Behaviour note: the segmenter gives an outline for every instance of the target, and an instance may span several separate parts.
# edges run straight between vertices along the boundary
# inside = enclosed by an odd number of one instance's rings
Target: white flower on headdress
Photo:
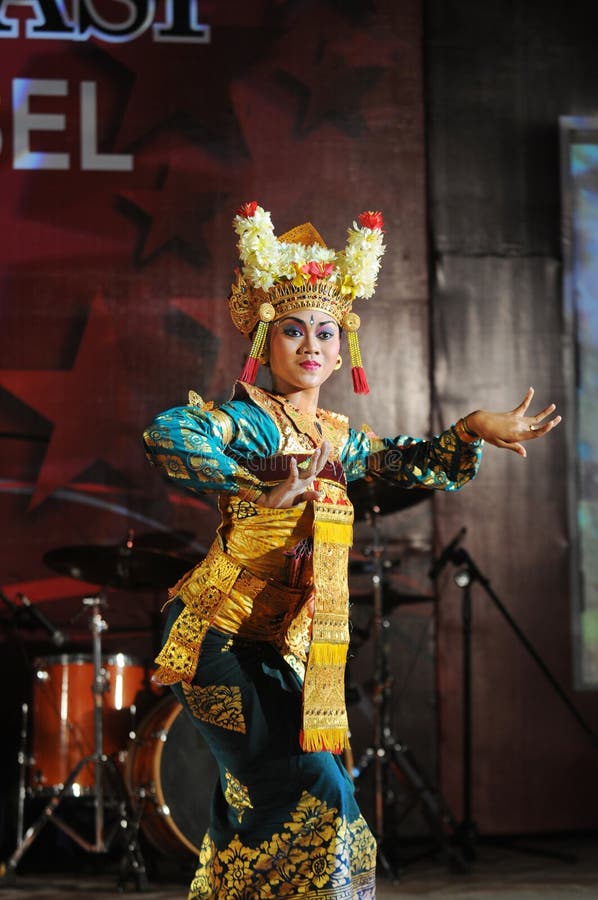
[[[276,238],[271,220],[270,213],[261,208],[255,202],[242,206],[233,220],[234,229],[239,236],[238,246],[240,257],[243,263],[243,274],[254,286],[267,290],[273,285],[280,267],[280,245]]]
[[[298,286],[308,281],[321,280],[340,288],[341,292],[352,297],[368,298],[374,293],[382,255],[385,249],[383,242],[383,218],[380,212],[364,212],[348,231],[348,240],[345,250],[337,253],[332,249],[317,244],[309,245],[277,241],[269,213],[254,201],[243,205],[238,211],[233,221],[234,229],[239,236],[238,247],[244,277],[255,287],[268,291],[276,282],[291,281]]]
[[[343,289],[355,297],[370,298],[375,291],[380,265],[380,261],[385,249],[383,242],[382,217],[380,213],[364,213],[359,217],[361,222],[372,222],[375,226],[353,223],[353,227],[348,229],[348,237],[346,249],[339,256],[339,266],[343,274]]]

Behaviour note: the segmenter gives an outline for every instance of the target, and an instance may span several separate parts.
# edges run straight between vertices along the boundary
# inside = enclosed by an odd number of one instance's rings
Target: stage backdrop
[[[594,736],[598,730],[598,693],[581,687],[573,655],[571,573],[575,535],[570,528],[568,495],[578,463],[572,441],[574,423],[572,354],[569,349],[565,368],[562,291],[561,203],[567,204],[559,189],[559,116],[596,114],[598,6],[591,0],[505,3],[470,0],[427,0],[426,11],[427,106],[431,193],[430,226],[435,277],[432,288],[435,386],[434,421],[439,423],[467,408],[503,409],[518,402],[530,384],[535,387],[534,410],[553,400],[564,415],[564,423],[544,441],[530,445],[527,459],[488,447],[476,485],[454,497],[437,497],[439,544],[444,545],[464,524],[468,529],[463,545],[519,629],[514,629],[479,582],[473,585],[471,815],[482,834],[597,828],[598,787]],[[458,569],[449,565],[439,581],[438,656],[440,719],[440,763],[442,790],[454,809],[463,810],[462,673],[462,592],[452,579]],[[585,496],[570,494],[571,504],[591,496],[591,454],[582,446]],[[525,635],[563,691],[569,707],[520,640]],[[589,342],[589,324],[583,324],[583,341]]]
[[[0,336],[0,504],[3,527],[0,582],[3,592],[3,677],[15,688],[5,700],[5,734],[17,735],[18,700],[29,692],[35,655],[90,651],[88,616],[81,599],[108,586],[104,650],[151,658],[158,638],[165,586],[124,591],[111,562],[82,566],[79,580],[61,570],[82,559],[63,548],[122,544],[197,560],[207,551],[217,520],[213,498],[192,497],[168,486],[144,459],[140,435],[157,410],[185,402],[190,388],[217,402],[228,397],[247,348],[229,323],[226,299],[237,258],[231,220],[240,202],[256,199],[271,212],[278,233],[310,218],[332,246],[344,244],[347,226],[363,209],[383,209],[388,249],[376,297],[359,309],[364,322],[363,355],[373,394],[367,399],[351,397],[349,365],[340,371],[324,402],[385,433],[428,432],[428,307],[425,250],[425,197],[419,0],[383,0],[375,4],[324,2],[144,2],[121,11],[115,3],[39,3],[0,3]],[[423,733],[423,752],[432,764],[434,735],[432,603],[426,602],[392,627],[393,640],[401,643],[401,696],[407,724]],[[409,511],[384,520],[385,535],[395,540],[393,561],[411,546],[424,558],[430,547],[431,507]],[[431,593],[410,556],[396,578],[395,589]],[[370,690],[357,674],[356,718],[362,717],[365,743],[372,713]],[[18,612],[23,594],[61,632],[53,637]],[[405,702],[405,685],[416,685],[419,669],[426,684],[417,703]],[[372,580],[358,572],[362,602],[367,619]],[[14,773],[11,741],[5,742],[3,772]],[[371,537],[364,523],[357,532],[363,548]]]

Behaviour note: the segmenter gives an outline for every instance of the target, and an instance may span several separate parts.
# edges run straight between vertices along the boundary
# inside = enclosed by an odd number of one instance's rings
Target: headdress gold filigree
[[[374,293],[382,255],[385,249],[383,242],[383,218],[380,212],[363,212],[349,230],[346,247],[338,252],[328,247],[311,223],[299,225],[277,238],[268,212],[254,202],[244,204],[237,212],[232,225],[239,236],[238,248],[242,265],[229,297],[229,307],[234,324],[246,337],[254,336],[251,350],[240,380],[254,382],[265,345],[270,322],[298,309],[321,309],[334,318],[348,333],[354,388],[357,393],[365,393],[369,391],[362,364],[357,337],[360,319],[352,310],[353,299],[370,297]]]

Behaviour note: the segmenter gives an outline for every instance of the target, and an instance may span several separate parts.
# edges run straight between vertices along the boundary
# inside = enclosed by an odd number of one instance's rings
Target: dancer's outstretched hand
[[[534,389],[530,387],[521,403],[512,410],[508,412],[497,413],[484,410],[477,410],[467,415],[465,419],[467,426],[480,437],[490,444],[502,448],[512,450],[523,457],[527,455],[526,449],[522,446],[524,442],[542,437],[546,435],[561,422],[561,416],[557,415],[545,421],[556,409],[555,403],[550,404],[534,415],[527,415],[528,408],[534,395]]]

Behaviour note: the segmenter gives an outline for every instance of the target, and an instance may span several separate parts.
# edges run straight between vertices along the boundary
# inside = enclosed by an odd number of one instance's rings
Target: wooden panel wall
[[[598,59],[595,46],[598,12],[594,3],[488,2],[429,0],[426,10],[427,97],[435,396],[434,415],[437,426],[477,406],[502,410],[515,405],[531,383],[537,389],[537,405],[555,401],[564,413],[566,374],[563,368],[559,212],[558,115],[595,112]],[[536,831],[597,826],[596,750],[480,585],[474,587],[473,674],[473,815],[483,832]],[[573,690],[568,570],[567,497],[569,461],[564,429],[542,444],[531,445],[527,460],[488,447],[478,482],[458,497],[437,499],[437,547],[444,545],[463,524],[469,529],[463,544],[583,716],[598,730],[598,696]],[[439,624],[440,780],[449,802],[459,811],[462,797],[461,682],[461,592],[453,582],[451,565],[440,580]]]

